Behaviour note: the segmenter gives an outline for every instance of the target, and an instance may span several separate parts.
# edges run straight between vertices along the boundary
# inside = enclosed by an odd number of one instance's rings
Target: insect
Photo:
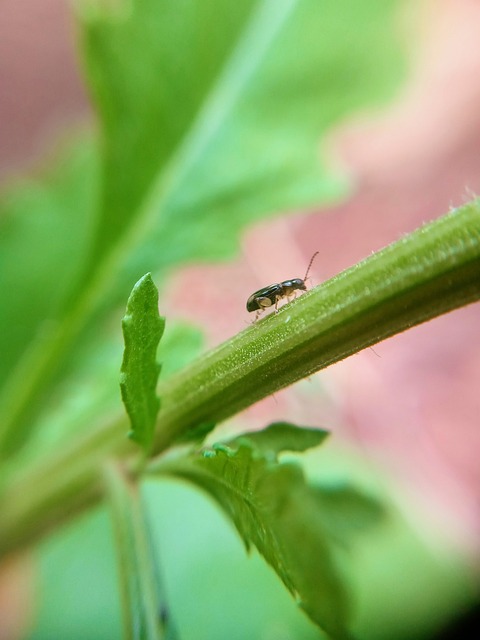
[[[304,279],[295,278],[265,287],[253,293],[247,300],[246,307],[248,312],[256,311],[255,321],[261,312],[274,305],[276,313],[278,310],[278,301],[285,297],[289,300],[292,296],[296,296],[297,290],[306,290],[306,282],[310,269],[315,258],[319,252],[317,250],[313,255],[310,261]]]

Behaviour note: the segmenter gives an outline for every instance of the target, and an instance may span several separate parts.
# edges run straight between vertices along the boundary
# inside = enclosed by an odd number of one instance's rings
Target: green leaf
[[[10,187],[0,198],[0,267],[3,302],[0,306],[0,385],[4,382],[21,355],[26,345],[46,321],[52,322],[58,313],[64,309],[78,284],[93,234],[94,223],[93,206],[96,201],[98,184],[98,157],[95,146],[88,139],[62,151],[53,167],[48,167],[41,179],[26,179]]]
[[[331,124],[352,110],[390,95],[398,80],[400,61],[400,41],[396,34],[397,0],[370,0],[357,7],[347,0],[321,2],[309,0],[246,0],[233,6],[229,0],[203,0],[201,8],[187,0],[134,0],[122,15],[97,8],[80,13],[86,69],[104,132],[104,184],[97,250],[100,254],[127,231],[130,245],[139,244],[128,258],[127,270],[137,273],[186,260],[228,256],[236,246],[239,228],[260,215],[298,208],[338,197],[345,187],[318,152],[319,140]]]
[[[111,509],[116,544],[121,586],[124,620],[125,640],[163,640],[166,636],[163,629],[167,624],[168,609],[162,598],[155,569],[155,559],[146,522],[146,518],[137,487],[131,483],[119,465],[115,463],[110,463],[104,467],[104,478]]]
[[[261,430],[242,434],[227,442],[228,446],[245,444],[254,450],[269,458],[276,459],[279,453],[283,451],[288,451],[303,452],[310,448],[315,447],[321,444],[329,434],[329,432],[321,429],[301,427],[285,422],[271,423],[268,427]]]
[[[95,204],[98,193],[99,164],[96,145],[84,135],[82,141],[61,152],[55,167],[49,167],[41,179],[25,180],[9,188],[0,198],[0,269],[3,294],[7,302],[0,306],[0,416],[0,454],[9,457],[23,445],[31,430],[32,415],[44,408],[47,394],[31,394],[31,387],[38,384],[42,387],[59,375],[50,358],[51,350],[59,335],[59,320],[76,296],[87,261],[95,223]],[[59,340],[58,348],[63,352],[65,347]]]
[[[88,78],[100,118],[100,140],[90,167],[75,174],[71,190],[53,184],[53,197],[58,199],[59,226],[49,224],[50,209],[47,202],[38,217],[25,202],[19,212],[29,240],[8,250],[12,297],[21,302],[10,307],[2,338],[9,352],[5,371],[11,374],[0,399],[0,425],[8,455],[24,444],[34,426],[34,417],[54,395],[51,388],[73,368],[85,341],[96,342],[101,321],[128,295],[131,284],[147,271],[165,271],[190,260],[211,260],[233,255],[241,228],[261,216],[325,202],[344,192],[345,184],[329,171],[319,147],[332,125],[354,109],[388,97],[397,83],[400,58],[395,15],[401,0],[367,0],[362,3],[307,0],[249,0],[233,5],[229,0],[203,0],[201,6],[189,0],[133,0],[113,4],[92,0],[77,4]],[[15,270],[15,264],[31,265],[30,255],[41,252],[32,269]],[[46,229],[37,243],[36,225]],[[27,307],[30,293],[36,305],[32,311]],[[30,275],[40,269],[40,281]]]
[[[312,490],[315,494],[319,515],[322,519],[324,527],[330,538],[342,547],[351,548],[358,534],[369,531],[372,527],[379,524],[386,519],[386,512],[383,504],[375,497],[360,491],[350,484],[343,482],[335,482],[329,485],[323,484],[312,486]]]
[[[347,638],[348,596],[334,562],[332,550],[319,508],[316,491],[306,484],[301,468],[295,463],[277,463],[260,454],[260,450],[239,441],[232,446],[220,445],[180,458],[155,462],[149,467],[153,474],[168,474],[187,479],[207,491],[217,502],[233,522],[248,549],[253,544],[277,573],[299,604],[314,622],[336,638]]]
[[[156,391],[160,367],[156,360],[157,348],[165,327],[165,321],[158,313],[158,292],[149,272],[136,283],[128,300],[126,314],[122,320],[125,348],[121,371],[121,379],[120,384],[123,401],[130,419],[132,430],[129,435],[133,440],[142,445],[147,453],[150,449],[153,441],[154,427],[160,404]]]

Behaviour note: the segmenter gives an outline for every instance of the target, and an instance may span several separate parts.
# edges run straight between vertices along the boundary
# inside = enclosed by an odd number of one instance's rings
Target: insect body
[[[319,252],[317,251],[312,257],[308,266],[304,279],[296,278],[285,281],[265,287],[253,293],[247,300],[246,307],[248,312],[257,311],[255,320],[260,313],[271,306],[275,306],[275,312],[277,312],[278,303],[283,297],[289,299],[296,294],[297,290],[306,290],[306,281],[312,264],[314,259]]]

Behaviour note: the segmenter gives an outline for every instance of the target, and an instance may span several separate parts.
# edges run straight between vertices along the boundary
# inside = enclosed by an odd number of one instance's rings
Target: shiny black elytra
[[[272,306],[276,307],[274,308],[277,313],[279,300],[286,297],[288,299],[296,295],[296,290],[306,290],[306,281],[313,262],[316,256],[320,252],[316,251],[313,255],[310,261],[304,279],[295,278],[265,287],[253,293],[247,300],[246,307],[248,312],[256,311],[256,320],[261,312]]]

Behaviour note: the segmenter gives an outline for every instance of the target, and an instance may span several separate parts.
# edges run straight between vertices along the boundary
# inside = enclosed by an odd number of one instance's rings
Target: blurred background
[[[479,305],[473,305],[392,338],[268,399],[222,426],[221,431],[259,427],[276,419],[326,427],[333,432],[331,448],[335,464],[322,457],[323,468],[348,475],[354,467],[368,485],[379,485],[392,499],[401,522],[363,551],[372,593],[365,594],[365,614],[359,625],[365,638],[477,638],[460,625],[465,615],[478,627],[475,605],[480,577],[480,395]],[[320,211],[296,212],[253,225],[243,234],[241,255],[231,263],[184,267],[169,280],[161,308],[166,317],[201,324],[209,347],[229,338],[252,320],[244,309],[247,296],[261,286],[293,277],[302,277],[312,253],[320,252],[310,274],[314,286],[420,225],[469,200],[480,188],[480,3],[474,0],[419,0],[414,7],[407,2],[399,29],[404,33],[411,70],[393,102],[377,113],[357,113],[332,129],[327,146],[336,166],[352,179],[351,193],[346,201]],[[74,26],[68,4],[60,0],[18,2],[3,0],[0,7],[0,180],[6,185],[25,171],[33,175],[70,131],[93,118],[77,61]],[[65,627],[51,621],[45,584],[60,584],[68,549],[89,537],[72,527],[61,542],[46,544],[38,570],[30,561],[8,567],[0,584],[1,638],[25,637],[25,625],[33,638],[73,638],[72,628],[82,628],[73,595],[97,578],[98,560],[93,559],[84,578],[71,569],[77,583],[66,588]],[[222,550],[214,553],[233,559],[237,585],[219,598],[219,610],[238,600],[238,612],[251,610],[259,584],[272,598],[257,615],[278,621],[257,638],[268,640],[318,637],[317,633],[297,622],[278,624],[283,595],[255,556],[249,573],[244,574],[242,551],[219,516],[199,498],[181,494],[191,518],[208,521],[198,536],[183,547],[179,584],[192,579],[186,568],[202,544],[207,572],[212,570],[207,541],[214,535]],[[89,604],[97,634],[88,637],[113,637],[108,621],[101,624],[95,594]],[[176,531],[185,526],[185,514],[174,512],[168,530],[158,534],[173,546]],[[98,521],[105,522],[101,512],[87,525],[100,555],[110,553],[108,539],[94,537]],[[194,626],[202,616],[200,604],[190,614]],[[313,458],[306,461],[314,476],[319,467]],[[374,608],[380,593],[386,598],[380,612]],[[116,605],[103,603],[104,610],[111,613]],[[228,609],[231,624],[237,610]],[[374,558],[373,546],[382,551]],[[58,603],[58,590],[52,597]]]

